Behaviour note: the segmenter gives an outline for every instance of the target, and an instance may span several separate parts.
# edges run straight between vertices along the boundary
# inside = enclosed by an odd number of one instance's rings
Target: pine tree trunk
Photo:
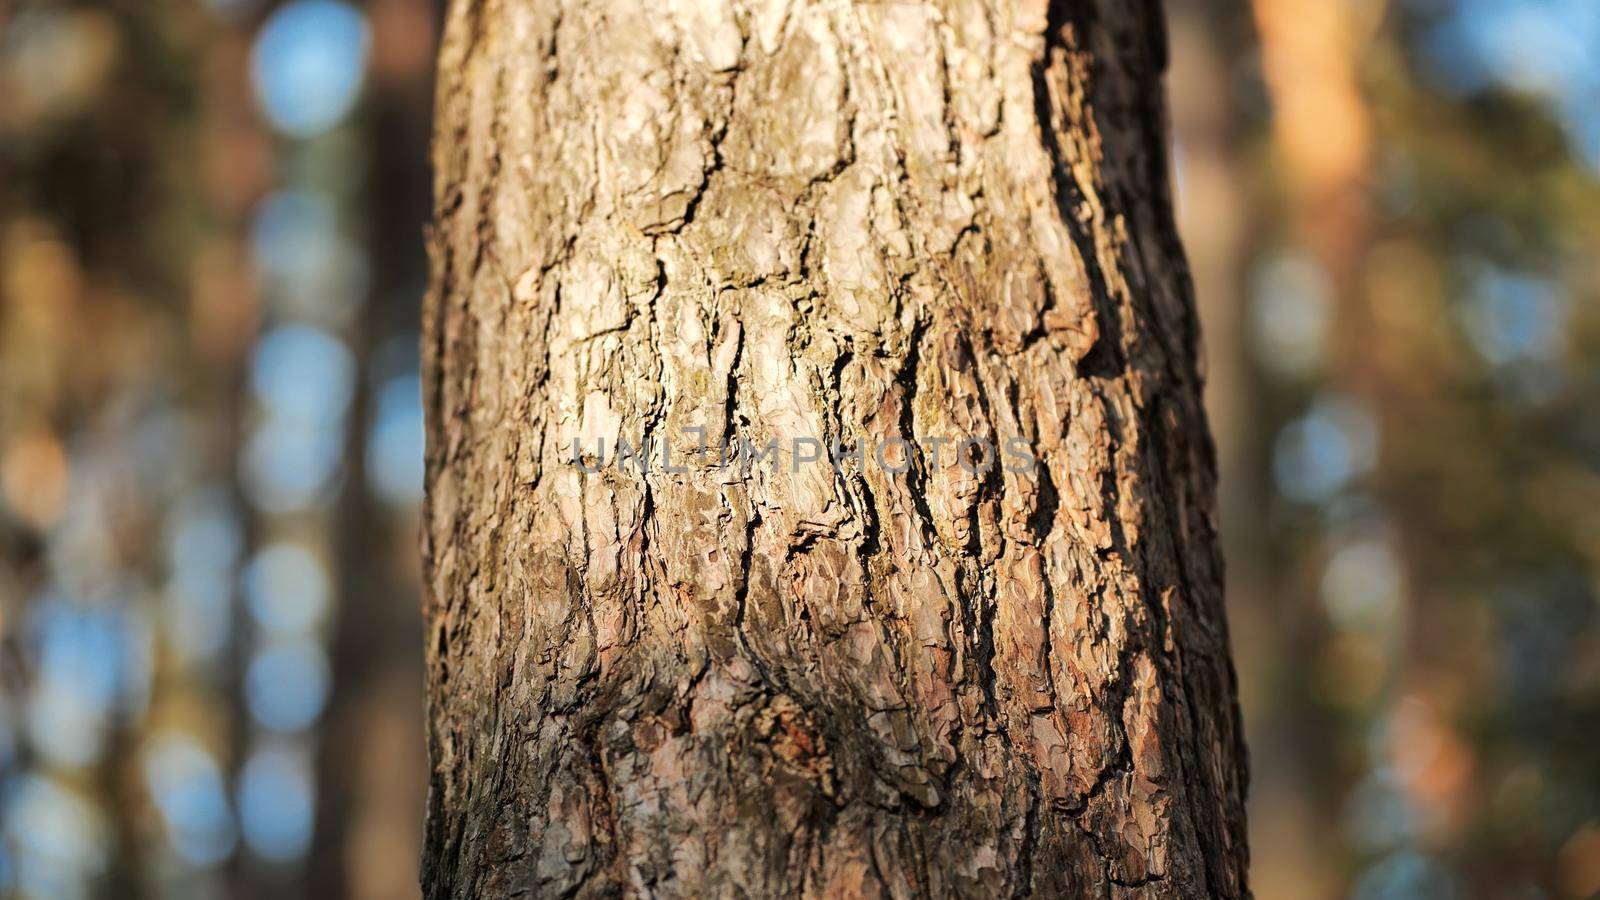
[[[454,0],[442,50],[435,145],[437,221],[424,333],[428,496],[424,525],[432,776],[423,877],[426,896],[885,896],[1242,897],[1245,889],[1244,756],[1223,612],[1212,450],[1201,408],[1193,300],[1170,209],[1161,84],[1165,36],[1155,0],[867,2],[783,0]],[[1020,438],[1034,465],[973,466],[968,436],[1001,448]],[[775,441],[774,458],[721,465],[716,445]],[[615,455],[619,441],[652,444],[648,470]]]

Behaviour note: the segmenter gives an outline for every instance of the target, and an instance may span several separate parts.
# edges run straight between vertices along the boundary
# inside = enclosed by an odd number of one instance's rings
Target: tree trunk
[[[426,896],[1245,896],[1244,757],[1225,627],[1214,509],[1214,458],[1201,407],[1193,297],[1170,211],[1161,86],[1165,37],[1156,2],[681,0],[455,1],[449,11],[439,76],[433,278],[424,321],[428,497],[424,525],[432,776],[423,877]],[[776,456],[721,463],[716,446],[776,442]],[[968,437],[1028,453],[978,467]],[[651,442],[648,470],[616,452]]]

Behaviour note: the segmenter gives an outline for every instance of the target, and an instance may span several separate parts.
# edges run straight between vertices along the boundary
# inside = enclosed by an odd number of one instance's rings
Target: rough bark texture
[[[437,222],[424,340],[429,435],[425,532],[432,780],[423,880],[427,896],[955,896],[1244,897],[1243,752],[1222,605],[1212,451],[1201,408],[1194,305],[1170,210],[1161,85],[1165,34],[1155,2],[687,0],[454,0],[443,45],[435,153]],[[937,466],[925,451],[898,475],[871,460],[879,438],[1025,437],[1040,461],[1031,473],[969,473],[947,449]],[[803,436],[869,447],[865,463],[727,466],[696,456],[695,429],[757,444]],[[574,467],[572,442],[665,440],[680,471]]]

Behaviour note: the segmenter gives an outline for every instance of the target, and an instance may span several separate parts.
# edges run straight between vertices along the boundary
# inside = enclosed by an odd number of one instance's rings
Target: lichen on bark
[[[1211,446],[1200,405],[1196,314],[1170,208],[1161,82],[1165,50],[1159,7],[1153,2],[689,0],[452,0],[439,67],[433,279],[423,314],[428,492],[424,521],[432,776],[423,877],[426,896],[1245,896],[1244,756],[1222,605]],[[697,451],[697,428],[717,439],[875,446],[882,439],[1023,438],[1038,462],[1026,471],[972,471],[952,454],[911,453],[902,467],[861,462],[724,466]],[[573,465],[574,441],[666,445],[677,470]]]

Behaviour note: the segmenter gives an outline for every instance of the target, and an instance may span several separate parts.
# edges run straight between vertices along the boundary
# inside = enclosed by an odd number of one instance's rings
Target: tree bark
[[[438,88],[433,282],[424,311],[424,387],[429,416],[424,537],[432,774],[423,875],[426,896],[1247,896],[1243,748],[1223,611],[1212,448],[1201,409],[1193,294],[1171,216],[1161,86],[1165,31],[1156,2],[685,0],[454,0],[448,13]],[[938,438],[1023,439],[1036,465],[975,472]],[[572,458],[618,441],[655,443],[648,472],[612,459],[592,473]],[[777,458],[746,466],[698,453],[699,428],[710,443],[779,441]],[[865,452],[840,464],[796,461],[795,437]]]

